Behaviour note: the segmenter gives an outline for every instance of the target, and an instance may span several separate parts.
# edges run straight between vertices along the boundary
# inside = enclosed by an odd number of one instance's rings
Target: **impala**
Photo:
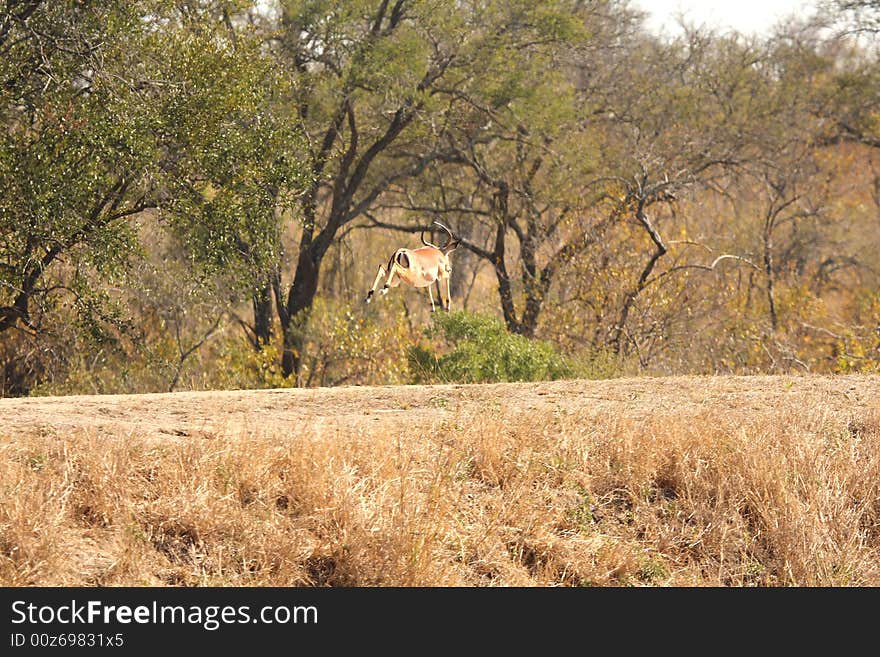
[[[448,239],[442,248],[426,241],[422,231],[421,240],[424,246],[413,250],[404,248],[398,249],[389,260],[387,267],[380,265],[375,280],[365,299],[366,304],[370,302],[382,279],[386,279],[384,285],[379,292],[384,295],[390,287],[397,287],[401,281],[415,288],[427,287],[429,298],[431,302],[432,312],[436,309],[431,289],[431,285],[437,281],[441,304],[448,312],[451,307],[450,278],[451,270],[449,255],[460,243],[460,239],[456,238],[450,229],[437,221],[433,221],[448,233]],[[445,283],[445,300],[443,296],[443,287]]]

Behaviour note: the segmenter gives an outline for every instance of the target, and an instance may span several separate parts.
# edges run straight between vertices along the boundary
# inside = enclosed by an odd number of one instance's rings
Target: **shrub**
[[[358,298],[356,302],[317,298],[312,308],[308,326],[307,354],[301,374],[302,386],[373,385],[389,385],[405,383],[408,375],[406,345],[413,342],[418,336],[412,329],[405,314],[389,303],[380,312],[374,308],[366,311]]]
[[[551,342],[534,340],[508,332],[502,321],[492,316],[462,312],[440,313],[434,316],[433,326],[426,331],[428,337],[441,336],[448,349],[447,353],[439,356],[430,348],[419,345],[412,346],[407,353],[414,383],[447,382],[480,383],[493,382],[549,380],[573,376],[574,368],[556,349]]]

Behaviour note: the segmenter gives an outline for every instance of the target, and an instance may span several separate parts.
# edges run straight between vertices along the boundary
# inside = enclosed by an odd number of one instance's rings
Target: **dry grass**
[[[135,422],[106,426],[77,424],[61,411],[51,418],[46,405],[68,400],[7,400],[0,409],[0,585],[344,585],[355,586],[662,585],[803,585],[880,586],[880,380],[875,377],[761,378],[669,379],[496,386],[415,387],[284,392],[295,422],[235,422],[230,417],[202,432],[157,433]],[[199,411],[201,397],[176,395],[154,399]],[[246,393],[250,409],[272,394],[275,406],[283,406],[276,390]],[[12,420],[29,416],[29,403],[42,404],[43,426]],[[120,413],[139,398],[103,399]],[[381,415],[376,398],[400,413]],[[410,430],[407,418],[422,419]]]

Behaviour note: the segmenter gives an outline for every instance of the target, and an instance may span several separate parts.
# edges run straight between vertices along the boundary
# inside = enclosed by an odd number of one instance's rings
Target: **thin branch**
[[[421,233],[426,229],[422,226],[408,226],[379,220],[371,213],[365,211],[364,216],[370,223],[370,227],[384,228],[400,232],[411,233]],[[491,262],[495,261],[494,254],[483,248],[482,248],[463,238],[459,237],[460,242],[460,246],[474,253],[480,257]]]
[[[183,350],[181,342],[180,329],[180,321],[176,322],[176,337],[178,346],[179,356],[174,377],[169,385],[168,392],[173,392],[179,381],[185,361],[209,339],[216,333],[224,314],[220,313],[214,322],[205,334],[195,343],[187,349]]]
[[[669,275],[678,271],[692,269],[707,271],[714,271],[719,263],[725,260],[731,259],[742,262],[754,269],[758,271],[763,271],[760,267],[750,260],[741,256],[730,254],[725,254],[718,256],[710,265],[695,264],[679,265],[671,267],[654,277],[647,280],[643,287],[646,288],[656,282]]]

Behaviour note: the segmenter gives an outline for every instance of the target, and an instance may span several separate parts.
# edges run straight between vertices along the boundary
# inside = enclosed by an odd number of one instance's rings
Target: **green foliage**
[[[449,347],[447,353],[439,356],[431,349],[419,345],[411,347],[408,353],[409,363],[415,383],[438,382],[457,382],[470,383],[551,380],[572,376],[576,370],[549,342],[528,339],[508,332],[503,322],[491,316],[460,311],[452,313],[439,313],[434,316],[434,326],[427,332],[433,337],[440,335]]]
[[[234,272],[241,279],[277,260],[278,252],[260,247],[277,243],[278,215],[299,183],[302,171],[292,149],[297,142],[296,131],[276,107],[291,83],[260,49],[262,41],[246,32],[234,37],[206,12],[182,21],[175,2],[154,0],[103,3],[42,3],[25,27],[14,22],[0,66],[0,113],[6,126],[0,137],[0,276],[0,332],[19,322],[36,327],[51,295],[78,294],[70,278],[86,270],[96,275],[96,283],[109,282],[131,264],[140,247],[133,221],[144,209],[159,208],[193,257],[210,271]],[[100,304],[75,303],[83,311],[100,310]]]
[[[304,169],[296,155],[301,139],[295,122],[291,121],[285,105],[293,88],[290,79],[271,58],[261,53],[259,39],[239,35],[234,46],[212,30],[181,33],[175,42],[163,46],[177,50],[172,64],[164,66],[163,75],[179,80],[180,91],[164,99],[165,135],[163,142],[174,157],[163,164],[168,168],[168,201],[161,205],[179,240],[208,274],[232,274],[246,286],[279,261],[281,228],[279,214],[291,207],[296,192],[305,184]]]

